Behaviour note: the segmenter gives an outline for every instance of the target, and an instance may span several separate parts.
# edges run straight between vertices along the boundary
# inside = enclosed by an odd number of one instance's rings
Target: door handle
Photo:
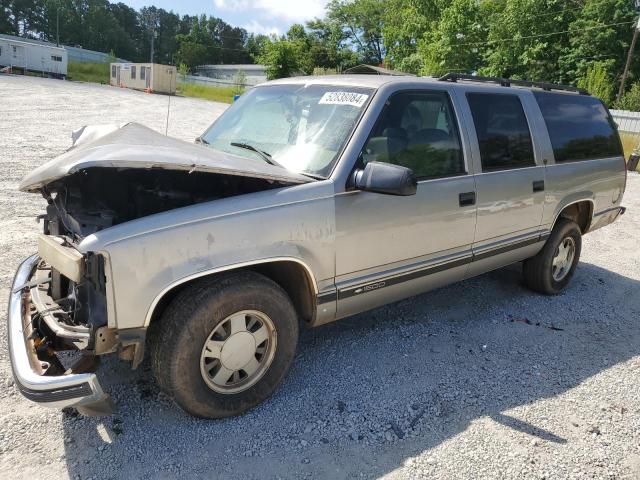
[[[476,193],[474,192],[466,192],[464,193],[460,193],[459,196],[459,206],[462,207],[475,205],[476,201]]]
[[[540,180],[538,181],[534,181],[533,184],[533,192],[540,192],[545,190],[545,184],[544,180]]]

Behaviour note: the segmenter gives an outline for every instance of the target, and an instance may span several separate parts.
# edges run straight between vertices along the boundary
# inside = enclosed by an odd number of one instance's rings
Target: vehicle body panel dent
[[[77,172],[91,168],[150,169],[154,168],[171,170],[208,172],[294,183],[308,183],[309,178],[286,169],[255,160],[214,150],[207,147],[165,136],[151,129],[136,123],[130,123],[107,134],[68,150],[67,152],[35,169],[22,180],[19,186],[20,190],[31,192],[37,191],[50,183]]]

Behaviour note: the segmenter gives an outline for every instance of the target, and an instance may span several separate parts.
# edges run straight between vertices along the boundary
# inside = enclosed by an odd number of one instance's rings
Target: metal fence
[[[635,112],[620,110],[611,110],[611,114],[618,125],[618,128],[620,132],[640,134],[640,112]]]
[[[246,88],[250,88],[256,85],[249,82],[243,84],[239,84],[231,80],[223,79],[211,78],[202,76],[184,75],[178,75],[178,82],[183,83],[194,84],[210,86],[231,87],[242,86]]]
[[[636,150],[640,150],[640,112],[635,112],[620,110],[611,110],[611,113],[618,126],[618,129],[622,142],[626,159],[629,159],[630,155]]]
[[[64,46],[68,54],[68,60],[83,63],[107,63],[113,60],[111,56],[106,53],[85,49],[78,47]],[[128,63],[127,60],[116,58],[115,61],[121,63]]]

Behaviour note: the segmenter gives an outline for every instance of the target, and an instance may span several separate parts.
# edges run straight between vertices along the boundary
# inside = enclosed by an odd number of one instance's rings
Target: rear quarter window
[[[594,97],[540,92],[533,92],[540,107],[551,141],[556,162],[568,162],[622,156],[622,149],[616,126],[610,114],[600,100]]]

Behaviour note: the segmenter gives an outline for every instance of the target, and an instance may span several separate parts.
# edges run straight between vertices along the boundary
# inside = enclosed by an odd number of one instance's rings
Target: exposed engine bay
[[[56,181],[43,189],[43,194],[49,203],[45,220],[45,234],[66,236],[72,241],[78,241],[91,234],[108,227],[151,215],[203,202],[280,187],[286,184],[263,179],[211,173],[180,171],[161,169],[124,169],[90,168]]]

